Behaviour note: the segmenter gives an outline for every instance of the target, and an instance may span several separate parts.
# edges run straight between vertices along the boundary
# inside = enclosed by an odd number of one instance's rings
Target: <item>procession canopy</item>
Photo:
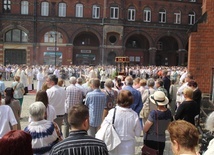
[[[130,63],[129,58],[130,57],[124,56],[117,56],[119,57],[115,57],[115,61],[117,64],[117,71],[118,75],[126,76],[128,73],[129,61]]]

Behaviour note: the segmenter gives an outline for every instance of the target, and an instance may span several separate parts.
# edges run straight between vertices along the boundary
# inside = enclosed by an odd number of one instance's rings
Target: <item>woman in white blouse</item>
[[[116,107],[115,119],[114,123],[115,129],[121,141],[121,143],[113,150],[109,152],[109,155],[131,155],[135,154],[135,136],[139,137],[141,133],[142,129],[140,123],[139,118],[136,112],[131,109],[130,106],[133,102],[133,97],[130,91],[126,90],[121,90],[118,96],[117,101],[118,105]],[[103,122],[101,126],[106,124],[107,123],[112,122],[114,112],[115,108],[111,109],[106,117]]]

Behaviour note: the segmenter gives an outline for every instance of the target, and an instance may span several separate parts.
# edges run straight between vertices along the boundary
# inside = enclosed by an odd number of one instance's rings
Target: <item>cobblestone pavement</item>
[[[28,119],[29,115],[28,108],[29,110],[29,105],[35,101],[35,91],[28,91],[30,92],[26,95],[24,97],[22,110],[21,117],[22,118],[20,122],[21,122],[21,128],[24,129],[28,124]],[[143,144],[143,137],[137,137],[136,140],[136,145],[135,150],[136,148],[135,155],[141,155],[141,148]],[[164,154],[165,155],[172,155],[171,149],[170,146],[170,142],[168,136],[165,138],[167,138]],[[4,81],[6,87],[10,87],[12,83],[12,81]],[[36,82],[34,82],[34,88],[36,88]],[[68,85],[68,82],[67,83]]]

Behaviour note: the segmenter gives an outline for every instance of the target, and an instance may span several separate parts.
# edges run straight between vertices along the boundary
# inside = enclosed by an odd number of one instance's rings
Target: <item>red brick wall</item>
[[[189,57],[188,66],[189,70],[194,76],[199,85],[199,86],[203,93],[210,93],[211,83],[211,79],[212,67],[214,67],[214,8],[214,1],[212,0],[204,0],[204,3],[202,8],[203,12],[207,12],[207,20],[205,23],[199,24],[198,23],[198,27],[197,32],[195,32],[191,33],[189,40]]]

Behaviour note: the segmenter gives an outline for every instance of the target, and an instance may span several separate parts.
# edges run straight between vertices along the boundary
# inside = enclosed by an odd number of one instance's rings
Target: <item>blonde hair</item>
[[[191,88],[187,87],[185,89],[184,87],[183,94],[185,95],[189,98],[193,99],[193,90]]]
[[[20,76],[15,76],[14,79],[15,81],[19,81],[20,80]]]

